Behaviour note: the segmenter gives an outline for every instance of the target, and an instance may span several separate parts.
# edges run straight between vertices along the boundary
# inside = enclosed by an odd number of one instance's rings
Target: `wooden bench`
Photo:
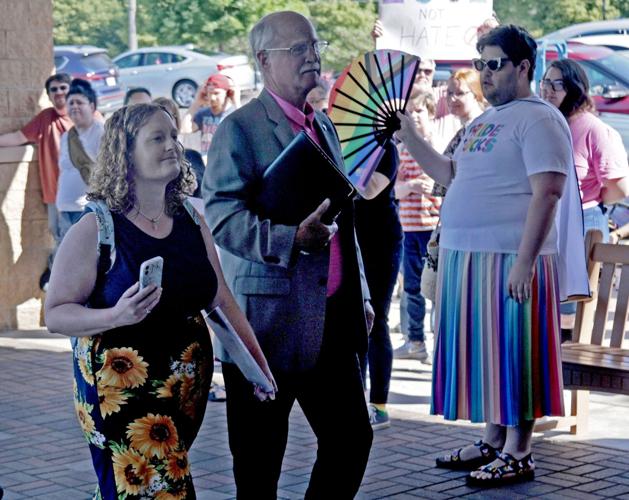
[[[564,385],[565,389],[572,389],[568,421],[572,434],[587,432],[589,390],[629,395],[629,350],[624,339],[629,303],[629,245],[601,244],[601,232],[593,231],[586,236],[586,246],[588,253],[588,270],[593,300],[578,302],[572,341],[562,344],[562,358]],[[613,320],[610,340],[605,335],[611,315]],[[614,299],[614,289],[618,293]]]

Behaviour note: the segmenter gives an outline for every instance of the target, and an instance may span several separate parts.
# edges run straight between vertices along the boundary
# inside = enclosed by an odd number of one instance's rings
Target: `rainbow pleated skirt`
[[[458,251],[442,248],[440,252],[435,316],[436,338],[434,362],[431,413],[441,415],[450,421],[459,419],[513,426],[523,421],[546,416],[560,416],[564,414],[560,342],[559,293],[554,254],[539,256],[536,262],[532,284],[532,298],[521,304],[509,297],[507,283],[510,270],[517,255],[508,254]]]

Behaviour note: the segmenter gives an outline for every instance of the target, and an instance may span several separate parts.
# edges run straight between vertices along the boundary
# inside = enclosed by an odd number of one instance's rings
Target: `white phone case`
[[[164,259],[160,256],[158,256],[143,262],[140,267],[140,272],[139,281],[141,290],[154,283],[157,287],[161,287],[163,265]]]

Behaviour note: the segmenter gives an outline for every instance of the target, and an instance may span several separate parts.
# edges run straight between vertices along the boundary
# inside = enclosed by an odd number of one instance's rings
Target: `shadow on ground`
[[[629,498],[629,458],[614,450],[598,446],[598,442],[563,442],[541,438],[535,439],[534,448],[538,468],[535,482],[494,491],[483,491],[466,487],[463,473],[434,468],[434,457],[470,442],[478,437],[478,426],[445,423],[433,417],[426,418],[416,413],[394,412],[391,428],[376,432],[369,464],[358,499],[393,498],[401,499],[420,498],[444,499],[462,496],[473,498],[521,498],[531,496],[550,498],[587,498],[602,497]],[[95,480],[88,452],[73,411],[70,353],[40,349],[0,347],[0,483],[5,489],[5,500],[32,498],[67,500],[90,498]],[[192,471],[199,499],[233,498],[235,492],[227,440],[224,403],[210,403],[208,407],[204,424],[191,453]],[[297,407],[291,416],[291,429],[279,491],[279,498],[302,499],[315,454],[316,440]],[[412,404],[428,404],[427,397],[393,394],[394,398],[406,399]],[[41,332],[21,333],[18,338],[40,338]]]

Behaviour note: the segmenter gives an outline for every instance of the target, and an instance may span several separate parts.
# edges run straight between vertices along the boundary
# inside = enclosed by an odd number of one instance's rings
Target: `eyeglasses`
[[[418,68],[417,71],[418,74],[421,73],[427,76],[431,76],[434,72],[434,70],[430,68]]]
[[[49,88],[49,92],[52,93],[56,93],[54,92],[60,91],[64,92],[68,90],[70,86],[66,85],[61,85],[59,86],[50,86]]]
[[[503,67],[506,62],[510,61],[510,58],[506,57],[498,57],[487,60],[481,59],[473,59],[472,62],[475,69],[480,72],[486,67],[490,70],[494,72],[499,71]]]
[[[305,42],[297,44],[291,47],[285,48],[273,48],[261,49],[264,51],[289,51],[292,56],[296,57],[303,56],[311,48],[319,55],[323,53],[327,48],[329,46],[329,42],[325,41],[316,41],[314,42]]]
[[[448,97],[446,98],[455,99],[461,99],[466,95],[470,93],[471,93],[471,91],[467,91],[453,92],[448,91],[446,95]]]
[[[552,80],[548,79],[544,79],[540,81],[540,87],[547,90],[551,89],[555,92],[564,91],[565,87],[564,81],[561,79]]]

